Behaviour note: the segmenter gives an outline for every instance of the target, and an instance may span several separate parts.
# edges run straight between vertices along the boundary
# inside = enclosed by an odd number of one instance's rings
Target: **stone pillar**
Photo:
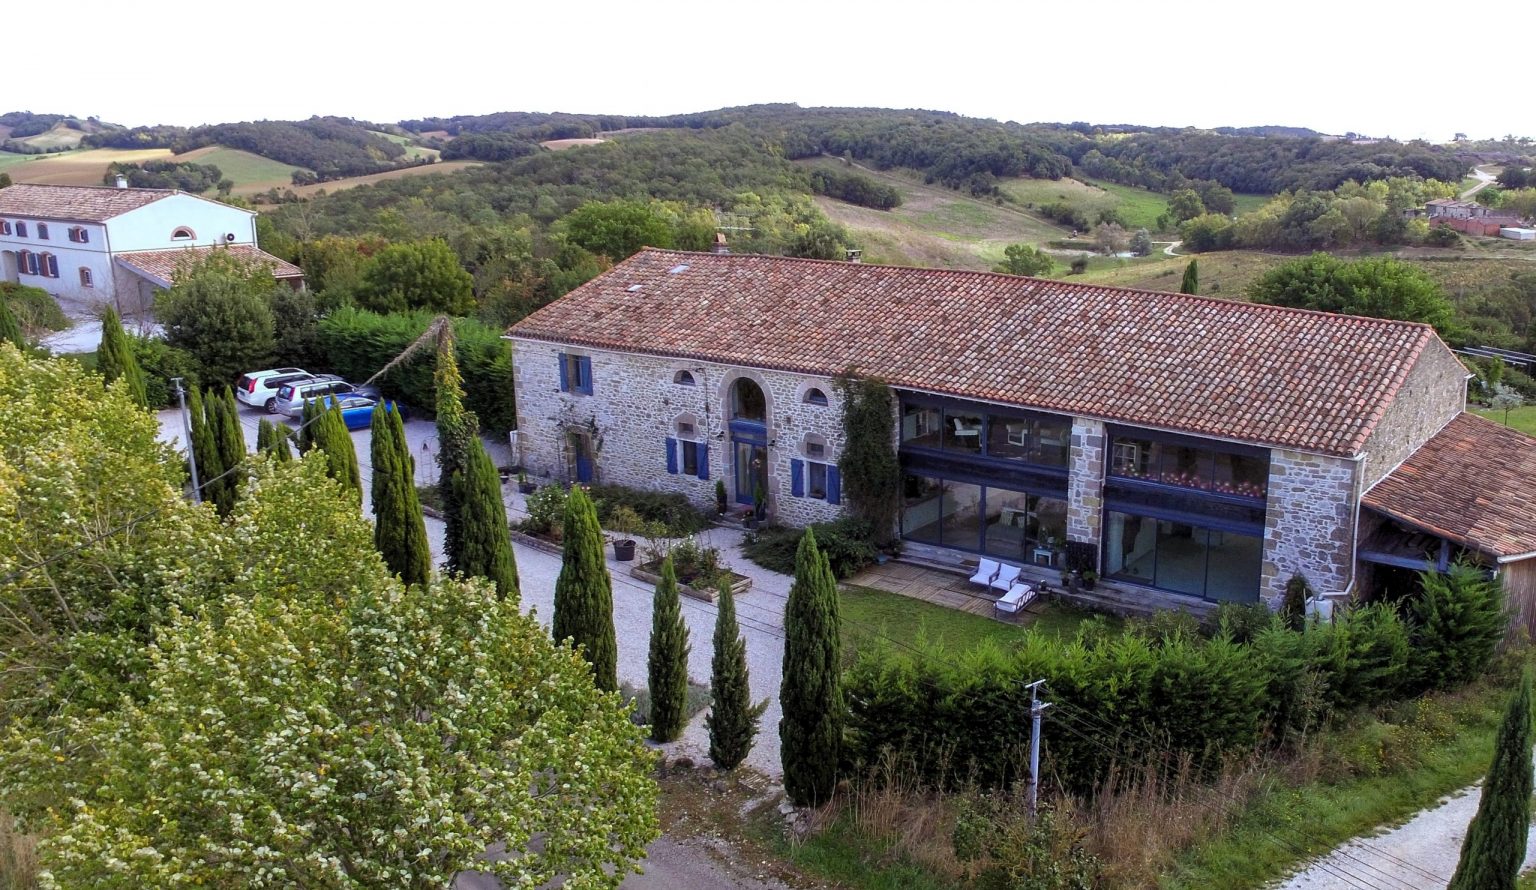
[[[1271,453],[1260,598],[1274,608],[1283,598],[1285,584],[1293,574],[1302,573],[1319,594],[1343,594],[1353,583],[1354,541],[1358,508],[1356,496],[1358,464],[1353,460],[1275,448]]]
[[[1074,417],[1072,428],[1069,461],[1067,537],[1071,541],[1099,545],[1102,524],[1103,494],[1107,440],[1103,421]]]

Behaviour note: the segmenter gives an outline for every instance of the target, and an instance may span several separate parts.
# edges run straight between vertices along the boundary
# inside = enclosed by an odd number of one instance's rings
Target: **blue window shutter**
[[[804,462],[799,459],[791,459],[791,471],[792,493],[794,497],[804,497]]]
[[[676,438],[666,438],[666,458],[667,472],[670,474],[678,474],[678,444]]]
[[[558,363],[560,391],[565,392],[570,390],[570,382],[568,378],[568,367],[567,354],[562,352],[557,355]]]
[[[583,356],[578,358],[580,382],[580,391],[584,394],[589,395],[593,395],[593,382],[590,357]]]
[[[829,464],[827,468],[827,484],[826,499],[829,504],[840,505],[840,474],[837,466]]]
[[[709,450],[708,442],[700,441],[697,447],[697,457],[698,471],[697,478],[707,481],[710,477],[708,464]]]

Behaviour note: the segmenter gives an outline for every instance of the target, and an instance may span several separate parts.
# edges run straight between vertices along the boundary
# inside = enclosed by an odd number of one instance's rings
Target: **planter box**
[[[563,545],[518,531],[514,529],[509,531],[510,536],[513,541],[550,554],[563,555]]]
[[[631,568],[629,575],[654,585],[660,582],[661,578],[657,571],[651,570],[660,568],[653,562]],[[712,603],[716,601],[718,591],[713,588],[699,590],[679,581],[678,587],[681,594],[697,599]],[[739,595],[750,589],[753,581],[748,577],[732,572],[731,576],[733,580],[731,588],[733,595]]]

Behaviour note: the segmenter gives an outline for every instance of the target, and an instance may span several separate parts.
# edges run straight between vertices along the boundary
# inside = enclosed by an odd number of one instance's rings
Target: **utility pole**
[[[178,400],[187,444],[187,451],[193,488],[194,500],[197,504],[203,501],[199,479],[197,458],[194,445],[190,421],[181,377],[172,378]]]
[[[1032,821],[1037,815],[1037,800],[1039,784],[1039,758],[1042,714],[1051,704],[1039,701],[1039,688],[1046,682],[1042,679],[1027,684],[1031,697],[1031,727],[1029,776],[1027,790],[1027,814]]]

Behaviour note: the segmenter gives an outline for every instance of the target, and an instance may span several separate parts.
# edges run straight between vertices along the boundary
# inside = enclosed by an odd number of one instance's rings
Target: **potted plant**
[[[1088,591],[1094,590],[1098,576],[1093,570],[1083,570],[1080,575],[1084,589]]]
[[[643,527],[643,519],[632,509],[624,504],[615,508],[609,518],[609,526],[621,536],[613,540],[615,559],[619,561],[631,561],[635,558],[636,543],[632,536]]]
[[[723,479],[717,479],[714,488],[716,511],[718,516],[724,516],[728,511],[728,503],[726,486]]]
[[[528,480],[525,473],[520,471],[517,475],[517,480],[519,492],[525,495],[531,494],[537,489],[537,485]]]
[[[744,528],[751,530],[758,528],[759,522],[755,509],[749,508],[742,512],[742,521]]]
[[[755,484],[753,494],[754,518],[760,523],[767,518],[767,505],[766,496],[761,484]]]

